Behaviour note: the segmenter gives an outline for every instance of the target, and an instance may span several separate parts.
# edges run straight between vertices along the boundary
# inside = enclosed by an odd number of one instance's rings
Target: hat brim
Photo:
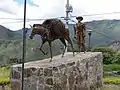
[[[83,17],[76,17],[77,20],[83,20]]]

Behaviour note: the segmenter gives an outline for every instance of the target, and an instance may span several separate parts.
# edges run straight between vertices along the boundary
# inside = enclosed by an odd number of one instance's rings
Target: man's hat
[[[82,22],[83,18],[84,17],[79,16],[75,18],[78,20],[81,20]]]

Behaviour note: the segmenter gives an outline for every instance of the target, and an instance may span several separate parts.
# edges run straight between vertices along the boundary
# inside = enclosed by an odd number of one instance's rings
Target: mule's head
[[[33,26],[30,25],[32,32],[31,30],[31,35],[28,37],[31,39],[33,39],[34,35],[38,34],[39,35],[40,35],[42,31],[41,30],[42,27],[41,24],[33,24]]]

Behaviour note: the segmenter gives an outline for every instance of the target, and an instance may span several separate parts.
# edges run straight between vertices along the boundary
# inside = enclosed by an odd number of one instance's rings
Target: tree
[[[113,63],[120,64],[120,52],[119,52],[115,54],[115,61],[114,59]]]
[[[95,47],[97,48],[93,48],[92,51],[95,52],[102,52],[103,54],[103,63],[106,64],[110,64],[114,63],[116,53],[118,52],[113,49],[108,47]]]

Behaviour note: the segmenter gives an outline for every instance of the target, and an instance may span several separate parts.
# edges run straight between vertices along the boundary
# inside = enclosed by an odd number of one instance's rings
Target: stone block
[[[72,53],[66,53],[64,57],[62,59],[60,55],[54,57],[52,62],[49,62],[49,59],[40,60],[31,62],[25,63],[24,76],[24,89],[27,90],[96,90],[97,88],[101,88],[103,84],[102,75],[102,53],[100,52],[90,52],[82,53],[82,52],[74,56],[73,58]],[[21,64],[17,64],[19,65],[13,65],[11,68],[11,77],[10,75],[11,83],[11,90],[20,90],[21,80],[22,70],[21,69]]]

